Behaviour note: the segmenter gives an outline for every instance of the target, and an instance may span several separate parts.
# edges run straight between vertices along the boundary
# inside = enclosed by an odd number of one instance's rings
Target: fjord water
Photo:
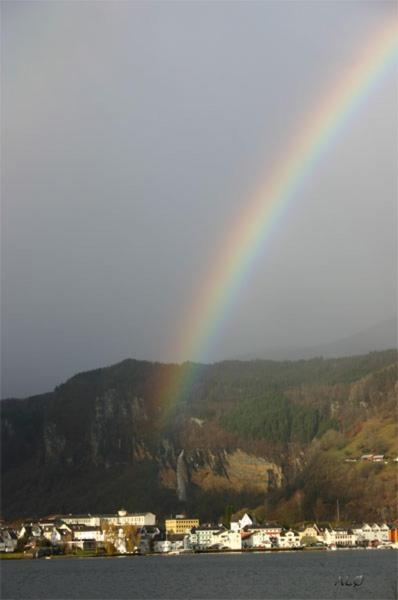
[[[397,598],[397,553],[391,550],[377,551],[357,551],[235,554],[160,556],[39,560],[22,560],[2,561],[1,595],[3,599],[134,599],[265,599],[367,599],[384,600]],[[364,575],[361,586],[346,585],[359,575]]]

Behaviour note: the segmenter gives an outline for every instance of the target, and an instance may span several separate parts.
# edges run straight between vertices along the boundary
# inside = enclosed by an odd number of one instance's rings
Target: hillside
[[[232,361],[200,366],[198,378],[182,402],[166,415],[156,392],[165,375],[177,378],[188,365],[166,365],[129,359],[113,366],[76,375],[51,393],[22,400],[9,399],[2,402],[2,513],[6,518],[62,512],[111,511],[122,505],[131,510],[151,510],[162,516],[184,510],[205,519],[218,519],[227,506],[257,508],[258,514],[290,522],[309,518],[334,519],[337,498],[342,518],[388,519],[397,517],[395,500],[398,465],[391,460],[398,454],[396,430],[397,352],[392,350],[348,358],[289,361]],[[390,458],[387,465],[345,461],[365,453],[381,453]]]

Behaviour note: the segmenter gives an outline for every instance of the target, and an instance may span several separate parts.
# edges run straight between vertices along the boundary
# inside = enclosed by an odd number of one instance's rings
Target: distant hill
[[[354,334],[341,339],[308,347],[281,347],[265,348],[237,357],[241,360],[267,359],[269,360],[289,360],[308,359],[320,356],[325,358],[351,356],[363,354],[374,351],[380,351],[388,349],[395,349],[398,347],[397,328],[397,322],[396,318],[390,318],[377,323],[366,329]]]
[[[390,519],[398,517],[396,502],[397,464],[392,460],[398,453],[396,414],[397,376],[397,351],[391,350],[344,358],[285,361],[228,361],[201,366],[197,380],[185,398],[171,410],[162,405],[156,392],[165,376],[181,377],[188,365],[169,365],[129,359],[112,366],[76,375],[50,393],[21,400],[6,399],[1,403],[2,513],[7,518],[70,512],[113,511],[122,506],[130,510],[151,510],[160,516],[184,511],[205,520],[220,520],[227,506],[254,508],[260,518],[277,518],[287,523],[307,519],[333,519],[338,498],[343,519]],[[388,464],[346,462],[345,458],[356,458],[364,453],[382,453],[389,458]]]

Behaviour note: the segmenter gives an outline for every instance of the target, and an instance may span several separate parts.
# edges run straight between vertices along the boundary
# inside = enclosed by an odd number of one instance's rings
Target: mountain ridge
[[[345,357],[359,355],[375,351],[382,351],[388,349],[396,349],[398,344],[397,331],[397,320],[394,316],[390,318],[382,320],[365,329],[362,329],[348,336],[320,344],[311,345],[307,347],[297,346],[275,346],[271,349],[265,348],[236,357],[239,360],[260,360],[267,359],[280,361],[281,360],[293,360],[308,359],[317,357],[332,358]]]

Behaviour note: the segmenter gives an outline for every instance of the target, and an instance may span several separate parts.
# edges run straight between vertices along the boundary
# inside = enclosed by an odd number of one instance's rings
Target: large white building
[[[358,543],[362,544],[365,543],[369,543],[370,544],[375,542],[379,543],[390,542],[390,529],[387,524],[383,523],[384,524],[379,525],[375,523],[371,525],[364,523],[361,525],[354,525],[352,528],[354,534],[356,535]]]
[[[325,545],[329,546],[350,547],[354,547],[357,541],[357,537],[355,533],[350,529],[339,527],[334,529],[332,528],[325,528],[322,532],[322,537]]]
[[[121,526],[126,525],[130,525],[138,527],[148,526],[152,526],[156,524],[156,515],[150,512],[142,513],[128,513],[125,509],[120,509],[116,514],[97,514],[93,515],[89,514],[85,515],[60,515],[59,519],[68,524],[73,524],[84,525],[92,527],[99,527],[104,523]]]

